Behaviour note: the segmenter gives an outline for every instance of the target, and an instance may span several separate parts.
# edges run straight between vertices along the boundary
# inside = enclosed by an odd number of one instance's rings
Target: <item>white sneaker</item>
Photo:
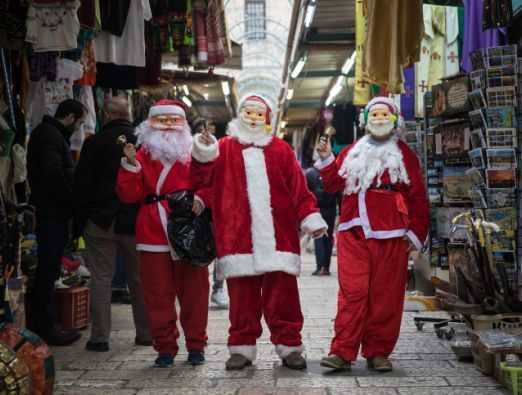
[[[66,289],[71,288],[68,285],[64,284],[63,280],[64,279],[60,278],[59,279],[55,281],[55,289]]]
[[[213,292],[211,298],[211,302],[221,309],[228,309],[229,305],[228,297],[225,292],[226,291],[222,288]]]

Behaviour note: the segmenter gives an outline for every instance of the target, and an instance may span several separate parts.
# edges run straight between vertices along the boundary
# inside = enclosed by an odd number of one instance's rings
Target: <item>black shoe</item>
[[[169,368],[173,366],[174,362],[174,358],[172,354],[168,354],[168,353],[165,354],[159,353],[158,356],[155,361],[154,366],[156,368]]]
[[[302,356],[300,352],[292,352],[286,357],[282,359],[283,365],[283,366],[293,370],[303,370],[307,368],[307,364],[306,359]]]
[[[321,274],[321,270],[319,269],[315,270],[312,274],[312,276],[317,276]]]
[[[321,271],[319,275],[324,276],[330,276],[330,271],[327,269],[323,268],[322,270],[321,268]]]
[[[45,335],[41,336],[44,341],[49,345],[54,346],[69,346],[77,341],[81,338],[81,334],[76,331],[71,331],[57,330],[55,329]]]
[[[135,339],[135,344],[136,346],[140,346],[149,347],[153,345],[153,343],[152,339],[145,339],[137,337]]]
[[[108,352],[109,350],[109,344],[106,342],[97,342],[87,341],[85,349],[89,351],[100,352]]]
[[[192,366],[196,366],[204,364],[205,360],[204,353],[200,351],[189,351],[188,356],[188,361]]]

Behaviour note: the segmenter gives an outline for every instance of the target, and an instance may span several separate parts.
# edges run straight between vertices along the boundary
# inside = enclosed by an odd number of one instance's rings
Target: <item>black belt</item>
[[[382,190],[389,191],[397,191],[397,189],[391,184],[383,184],[385,185],[376,186],[369,188],[372,189]]]
[[[145,204],[153,204],[167,199],[167,195],[156,195],[152,194],[147,196],[146,195],[145,201],[144,199]]]

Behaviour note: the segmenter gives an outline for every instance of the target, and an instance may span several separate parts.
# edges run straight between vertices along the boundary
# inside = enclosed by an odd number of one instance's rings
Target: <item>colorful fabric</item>
[[[225,25],[223,25],[221,16],[222,12],[219,6],[221,2],[218,0],[209,0],[207,9],[206,28],[208,43],[208,64],[211,66],[222,65],[225,61],[225,44],[224,37],[226,37]]]
[[[479,49],[499,46],[504,44],[506,41],[506,29],[502,28],[494,28],[483,31],[482,25],[483,19],[483,0],[463,0],[465,9],[465,23],[462,67],[465,72],[470,72],[472,69],[471,54]]]
[[[366,36],[366,18],[363,11],[363,5],[361,1],[357,0],[353,0],[355,3],[356,15],[355,19],[356,27],[356,52],[355,74],[354,105],[365,105],[370,100],[369,83],[364,79],[362,67],[363,56]]]

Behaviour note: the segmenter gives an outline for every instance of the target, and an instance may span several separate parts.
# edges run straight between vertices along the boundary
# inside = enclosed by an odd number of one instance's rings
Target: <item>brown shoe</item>
[[[389,372],[393,370],[393,366],[389,359],[384,357],[374,357],[376,358],[368,359],[367,364],[369,369],[372,370],[379,372]]]
[[[247,358],[240,354],[231,354],[230,358],[227,360],[226,365],[226,370],[240,370],[244,369],[244,368],[252,365],[252,361],[248,360]]]
[[[320,365],[327,368],[335,370],[351,371],[351,363],[350,361],[346,361],[340,357],[332,354],[327,357],[322,358]]]
[[[286,357],[282,359],[283,365],[284,366],[290,369],[295,370],[303,370],[307,368],[307,364],[306,359],[302,356],[300,352],[292,352]]]

